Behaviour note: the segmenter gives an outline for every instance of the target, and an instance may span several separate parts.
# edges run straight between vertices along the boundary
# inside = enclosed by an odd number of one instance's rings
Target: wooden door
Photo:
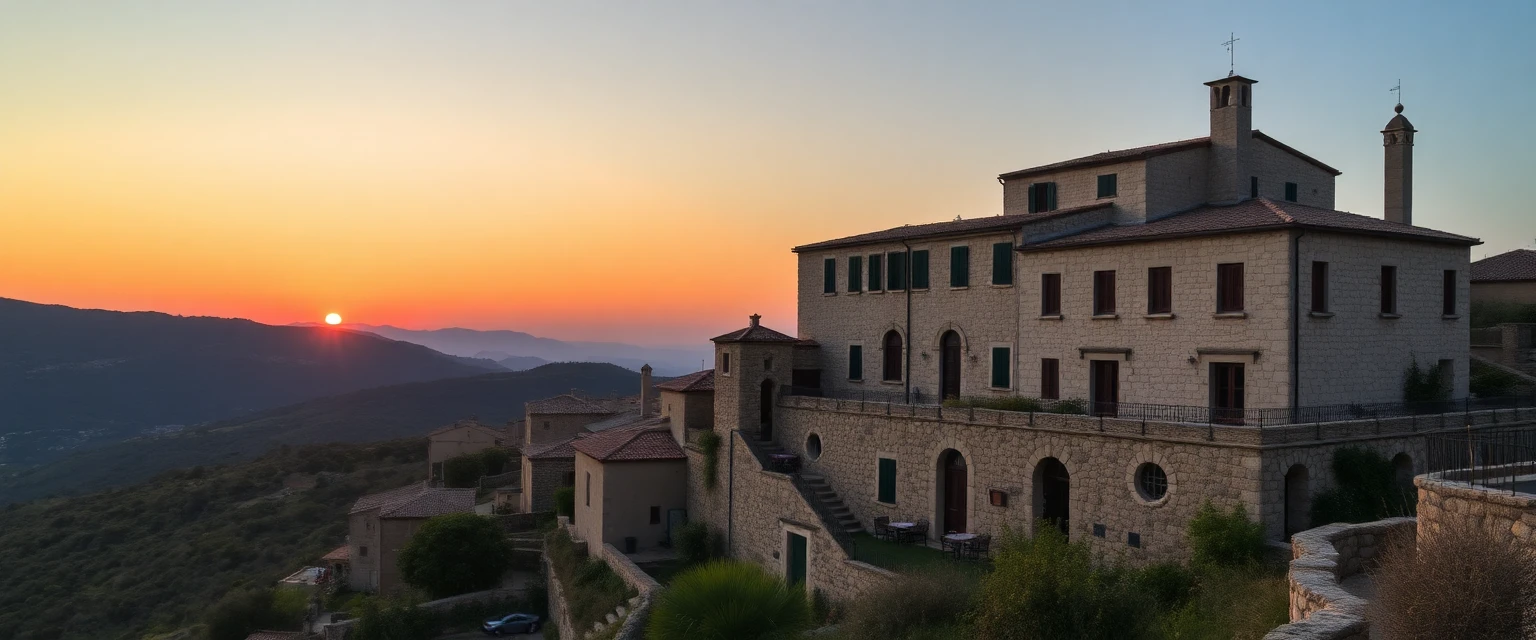
[[[959,452],[951,450],[946,454],[943,467],[944,479],[944,491],[943,528],[945,532],[967,532],[967,513],[968,471],[965,459]]]
[[[786,582],[791,585],[804,583],[807,575],[807,541],[805,537],[795,533],[787,533]]]
[[[1243,424],[1245,402],[1244,381],[1244,365],[1240,363],[1211,363],[1210,369],[1211,409],[1213,422],[1238,425]]]
[[[1091,413],[1095,415],[1113,416],[1117,415],[1118,393],[1118,361],[1108,360],[1095,360],[1090,362],[1091,385],[1090,392]]]
[[[945,399],[959,397],[961,390],[961,361],[962,355],[960,338],[955,331],[946,332],[941,341],[940,373],[941,379],[941,397]]]

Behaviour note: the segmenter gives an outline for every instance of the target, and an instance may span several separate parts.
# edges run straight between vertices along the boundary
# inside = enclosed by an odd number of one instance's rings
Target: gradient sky
[[[88,307],[242,317],[273,323],[316,320],[336,310],[348,321],[413,327],[511,328],[557,338],[694,345],[761,312],[770,327],[794,331],[794,245],[893,226],[1000,213],[998,173],[1102,151],[1206,135],[1208,98],[1200,83],[1227,74],[1226,33],[1238,32],[1237,71],[1256,79],[1254,126],[1340,169],[1338,208],[1380,216],[1382,159],[1379,131],[1392,114],[1390,88],[1402,77],[1406,113],[1417,127],[1415,223],[1485,239],[1473,259],[1531,244],[1536,232],[1527,186],[1533,181],[1531,111],[1536,102],[1535,3],[1349,2],[1201,3],[581,2],[0,2],[0,296]]]

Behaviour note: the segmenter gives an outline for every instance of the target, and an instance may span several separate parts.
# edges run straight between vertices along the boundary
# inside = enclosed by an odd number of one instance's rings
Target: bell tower
[[[1210,88],[1210,146],[1209,199],[1211,203],[1234,203],[1248,198],[1252,140],[1252,87],[1257,81],[1236,74],[1204,84]]]
[[[732,429],[739,429],[744,436],[762,440],[774,440],[773,425],[776,415],[775,407],[777,397],[790,382],[794,346],[799,340],[761,325],[759,315],[753,314],[748,327],[714,338],[716,355],[714,384],[715,429],[726,439]]]
[[[1382,131],[1385,151],[1384,198],[1384,217],[1388,221],[1412,226],[1412,165],[1415,130],[1407,118],[1402,115],[1404,108],[1400,102],[1394,109],[1396,114]]]

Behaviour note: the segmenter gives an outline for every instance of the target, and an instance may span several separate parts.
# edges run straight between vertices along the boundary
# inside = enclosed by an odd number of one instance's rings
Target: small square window
[[[1092,528],[1092,535],[1096,537],[1102,538],[1106,538],[1106,526],[1102,524],[1095,523]]]
[[[1115,197],[1117,194],[1117,174],[1098,175],[1097,182],[1097,197],[1102,198]]]
[[[368,546],[359,546],[359,553],[360,557],[367,557],[368,553]]]
[[[650,525],[656,525],[661,523],[661,508],[658,506],[650,506]]]
[[[1139,533],[1135,532],[1127,532],[1127,545],[1134,548],[1141,548],[1141,537]]]
[[[1298,186],[1296,183],[1288,182],[1285,185],[1285,200],[1291,202],[1298,202]]]

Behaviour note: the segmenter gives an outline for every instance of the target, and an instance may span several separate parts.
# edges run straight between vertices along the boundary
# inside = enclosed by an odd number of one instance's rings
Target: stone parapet
[[[1456,522],[1466,522],[1487,527],[1500,535],[1507,534],[1527,545],[1536,546],[1536,495],[1476,486],[1448,479],[1447,475],[1454,476],[1454,471],[1417,476],[1415,480],[1419,495],[1418,509],[1420,533],[1432,532]]]
[[[1291,623],[1274,629],[1265,636],[1265,640],[1367,640],[1368,626],[1365,616],[1366,600],[1347,589],[1341,582],[1374,566],[1384,545],[1397,536],[1414,536],[1417,524],[1415,518],[1392,518],[1364,524],[1332,524],[1297,533],[1292,538],[1293,560],[1288,574]]]

